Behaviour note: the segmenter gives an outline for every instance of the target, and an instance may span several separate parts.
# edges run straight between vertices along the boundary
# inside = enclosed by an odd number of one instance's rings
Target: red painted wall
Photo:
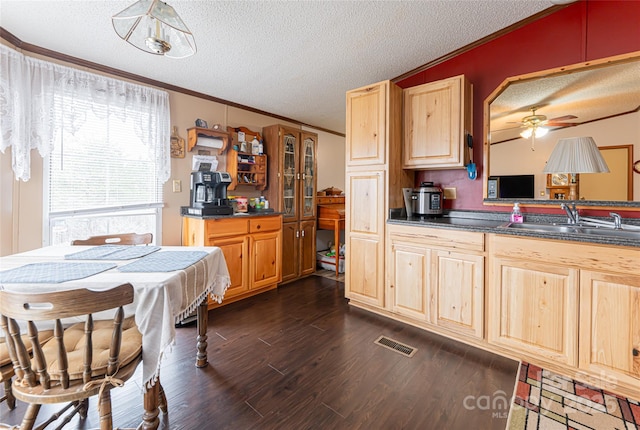
[[[403,88],[411,87],[461,74],[465,74],[474,87],[473,115],[474,159],[479,168],[478,179],[471,181],[467,179],[465,170],[422,171],[416,173],[416,182],[431,181],[442,186],[457,187],[457,200],[446,202],[454,209],[477,209],[506,210],[500,207],[488,207],[482,205],[482,161],[483,105],[486,98],[508,77],[587,61],[640,50],[640,0],[581,0],[556,12],[435,66],[404,79],[397,84]],[[640,217],[640,211],[625,212],[625,216]],[[596,216],[597,211],[589,211]]]

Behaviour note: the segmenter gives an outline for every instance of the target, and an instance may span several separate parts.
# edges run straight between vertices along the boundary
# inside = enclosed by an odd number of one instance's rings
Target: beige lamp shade
[[[164,2],[157,0],[140,0],[112,17],[112,23],[115,31],[121,38],[137,48],[146,52],[173,58],[183,58],[195,54],[196,50],[195,40],[192,34],[173,8]]]
[[[608,173],[609,169],[596,144],[592,137],[572,137],[559,140],[552,152],[543,171],[545,173],[570,173],[574,174],[583,173]]]

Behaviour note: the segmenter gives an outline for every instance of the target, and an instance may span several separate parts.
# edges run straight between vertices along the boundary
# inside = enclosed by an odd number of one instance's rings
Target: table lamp
[[[583,173],[608,173],[609,169],[596,144],[592,137],[572,137],[560,139],[554,148],[549,158],[543,171],[545,173],[567,173],[571,175],[570,183],[569,200],[577,200],[576,183],[576,174]]]

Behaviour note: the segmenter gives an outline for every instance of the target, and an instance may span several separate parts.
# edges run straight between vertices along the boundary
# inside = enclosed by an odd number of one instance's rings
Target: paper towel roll
[[[200,146],[218,149],[222,148],[223,144],[223,140],[219,138],[203,136],[198,135],[197,140],[197,145]]]

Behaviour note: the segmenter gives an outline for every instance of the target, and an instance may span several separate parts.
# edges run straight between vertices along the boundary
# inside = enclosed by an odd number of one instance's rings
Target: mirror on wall
[[[640,52],[628,54],[506,79],[485,101],[485,143],[484,196],[486,204],[510,203],[516,200],[533,205],[557,204],[569,197],[569,182],[575,181],[578,203],[585,206],[640,207],[640,174],[634,171],[634,165],[640,158]],[[560,138],[589,136],[594,139],[609,167],[611,173],[553,174],[542,173],[548,158]]]

